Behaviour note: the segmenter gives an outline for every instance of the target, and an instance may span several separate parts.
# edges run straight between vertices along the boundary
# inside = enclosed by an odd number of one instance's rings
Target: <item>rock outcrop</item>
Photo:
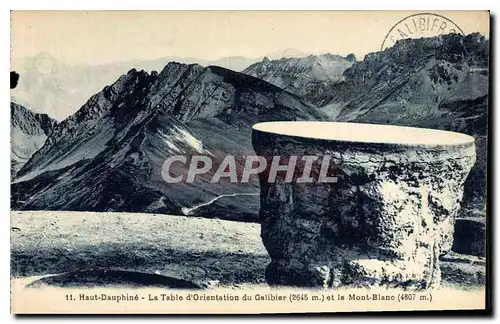
[[[335,166],[337,183],[314,183],[285,182],[285,174],[279,174],[275,182],[269,182],[265,172],[260,174],[261,198],[260,218],[263,242],[272,260],[266,271],[266,280],[272,285],[284,285],[326,287],[383,285],[417,289],[424,289],[438,286],[440,282],[439,258],[452,248],[454,220],[460,208],[464,182],[475,161],[474,139],[469,136],[455,133],[388,126],[346,123],[283,122],[279,123],[263,123],[254,126],[253,143],[256,153],[265,157],[280,156],[284,157],[313,155],[322,159],[328,155]]]
[[[15,176],[15,174],[45,142],[47,138],[51,133],[57,122],[44,114],[38,114],[33,112],[18,104],[11,102],[10,106],[11,108],[11,177]]]

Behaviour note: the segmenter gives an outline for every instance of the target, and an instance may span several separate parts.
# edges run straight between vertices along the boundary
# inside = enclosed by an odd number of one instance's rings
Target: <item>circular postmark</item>
[[[399,39],[415,38],[430,37],[453,33],[464,35],[464,34],[460,27],[455,24],[452,20],[441,15],[432,13],[420,13],[411,15],[404,18],[394,25],[390,30],[385,37],[381,47],[381,51],[393,46]]]

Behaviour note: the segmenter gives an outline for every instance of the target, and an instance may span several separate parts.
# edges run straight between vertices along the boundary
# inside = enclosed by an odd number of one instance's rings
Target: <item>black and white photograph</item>
[[[486,309],[489,211],[487,207],[490,135],[490,13],[486,11],[16,11],[11,11],[10,97],[10,245],[11,312],[15,314],[115,313],[194,314],[337,313],[393,310],[482,310]]]

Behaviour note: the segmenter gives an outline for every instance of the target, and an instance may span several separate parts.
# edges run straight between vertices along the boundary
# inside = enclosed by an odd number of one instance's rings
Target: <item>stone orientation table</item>
[[[459,209],[463,194],[463,185],[476,159],[474,138],[463,134],[429,129],[367,124],[324,122],[267,122],[253,125],[252,140],[256,154],[265,158],[268,163],[265,171],[259,174],[261,193],[260,223],[262,240],[272,260],[265,271],[268,284],[324,288],[344,286],[358,287],[375,286],[400,287],[410,289],[425,289],[438,287],[441,279],[439,257],[449,251],[453,243],[454,219]],[[331,175],[335,173],[337,182],[323,182],[319,176],[312,176],[312,182],[298,182],[300,172],[296,171],[291,181],[287,180],[285,171],[278,172],[275,181],[270,181],[268,175],[273,156],[280,156],[285,165],[296,155],[299,161],[305,156],[317,156],[318,160],[311,168],[313,174],[319,174],[319,161],[328,157]]]

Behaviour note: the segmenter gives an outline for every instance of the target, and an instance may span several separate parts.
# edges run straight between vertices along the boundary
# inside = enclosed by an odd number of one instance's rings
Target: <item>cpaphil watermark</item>
[[[237,157],[232,155],[225,156],[222,160],[206,155],[196,155],[188,158],[182,155],[175,155],[166,159],[162,166],[161,175],[164,181],[168,183],[193,183],[197,177],[208,178],[211,183],[217,183],[222,181],[234,183],[249,183],[253,177],[258,177],[262,180],[271,183],[279,181],[288,183],[292,182],[301,183],[337,183],[341,162],[331,156],[326,155],[321,157],[309,155],[301,156],[274,156],[270,157],[254,156]]]
[[[432,13],[420,13],[405,17],[393,26],[385,37],[381,47],[381,51],[391,47],[400,39],[414,38],[431,37],[453,33],[464,35],[462,29],[451,20],[441,15]]]

